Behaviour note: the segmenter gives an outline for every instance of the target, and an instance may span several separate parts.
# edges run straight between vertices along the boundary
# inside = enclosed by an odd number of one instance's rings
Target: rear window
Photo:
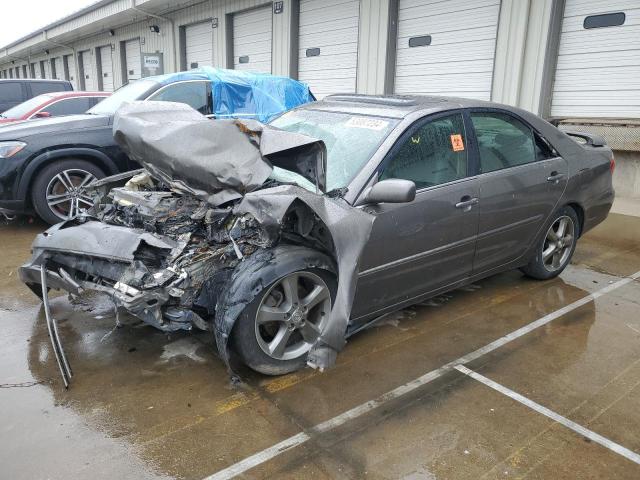
[[[23,100],[22,89],[21,84],[17,82],[7,82],[5,83],[0,83],[0,99],[4,102],[20,102]]]
[[[66,91],[66,84],[62,83],[55,82],[32,82],[30,83],[32,95],[34,96],[46,93],[61,91]]]

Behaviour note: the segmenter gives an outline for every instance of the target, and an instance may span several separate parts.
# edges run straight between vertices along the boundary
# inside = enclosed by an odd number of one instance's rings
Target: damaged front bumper
[[[195,326],[204,330],[209,327],[203,318],[184,304],[185,293],[195,286],[188,268],[181,268],[171,263],[183,253],[188,242],[188,237],[177,241],[147,232],[90,221],[78,226],[69,226],[69,222],[56,225],[37,237],[33,245],[33,258],[19,269],[20,279],[41,298],[42,270],[49,288],[65,291],[77,297],[85,291],[95,291],[107,294],[118,308],[122,308],[143,321],[163,331],[190,330]],[[145,264],[149,256],[154,255],[163,260],[164,266],[152,266]]]

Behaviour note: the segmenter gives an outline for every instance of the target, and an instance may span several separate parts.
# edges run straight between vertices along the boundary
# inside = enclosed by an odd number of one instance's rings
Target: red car
[[[102,100],[110,95],[109,93],[100,92],[62,91],[64,92],[52,92],[36,96],[0,114],[0,124],[39,118],[44,118],[67,115],[80,114],[84,113]]]

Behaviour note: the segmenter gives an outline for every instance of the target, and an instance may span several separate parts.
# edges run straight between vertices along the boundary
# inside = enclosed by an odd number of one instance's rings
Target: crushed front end
[[[189,330],[195,327],[205,330],[211,328],[206,320],[212,312],[210,287],[205,296],[201,295],[204,283],[221,282],[243,258],[252,254],[256,249],[270,246],[274,239],[266,236],[264,231],[250,215],[234,215],[231,207],[215,208],[194,197],[177,193],[143,172],[130,178],[124,186],[110,188],[115,183],[123,183],[127,176],[123,175],[108,183],[94,186],[96,205],[87,215],[53,226],[34,240],[32,260],[19,269],[20,279],[40,295],[40,268],[44,264],[49,287],[64,290],[76,296],[87,290],[104,292],[112,298],[117,307],[122,308],[149,324],[164,331]]]

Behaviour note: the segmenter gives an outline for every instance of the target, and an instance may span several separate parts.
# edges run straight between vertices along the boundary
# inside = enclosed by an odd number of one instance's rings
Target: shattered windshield
[[[398,121],[387,118],[303,109],[287,112],[270,123],[272,125],[283,130],[304,134],[324,141],[327,149],[327,191],[346,187],[359,171],[366,163],[393,128],[397,125]],[[307,189],[314,191],[315,187],[311,183],[294,173],[275,167],[271,177],[279,181],[294,182]]]

